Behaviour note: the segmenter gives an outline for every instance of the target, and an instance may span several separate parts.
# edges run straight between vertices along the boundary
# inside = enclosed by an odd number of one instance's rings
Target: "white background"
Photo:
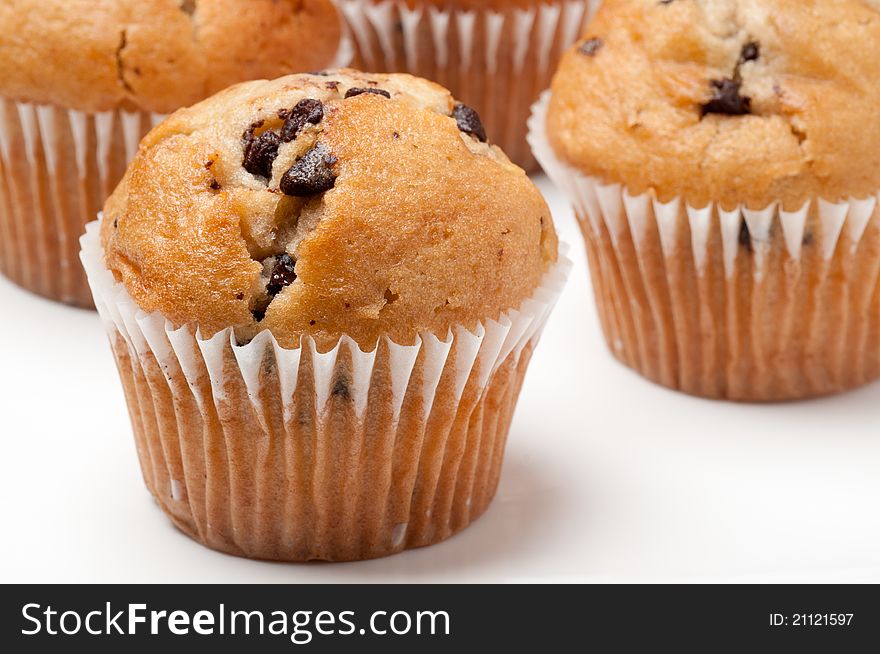
[[[571,244],[576,267],[533,361],[512,429],[501,487],[492,507],[477,523],[445,543],[382,560],[348,564],[275,564],[242,560],[205,549],[176,531],[150,498],[141,480],[123,396],[98,315],[49,303],[0,280],[0,525],[0,582],[448,582],[541,581],[869,581],[880,582],[880,438],[880,384],[835,398],[773,406],[736,405],[690,398],[649,384],[615,362],[605,350],[593,304],[579,235],[569,208],[544,179],[538,180],[554,210],[561,236]]]

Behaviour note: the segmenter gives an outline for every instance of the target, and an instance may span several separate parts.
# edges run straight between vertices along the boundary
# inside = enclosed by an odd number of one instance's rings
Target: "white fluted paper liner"
[[[163,116],[118,110],[93,114],[51,106],[0,99],[0,223],[0,272],[24,288],[53,299],[85,307],[92,306],[91,295],[78,259],[78,238],[121,178],[127,163],[135,154],[140,139]]]
[[[496,320],[486,320],[472,331],[458,326],[445,335],[422,334],[413,346],[403,346],[384,339],[368,353],[346,336],[329,352],[319,352],[309,336],[296,348],[283,348],[265,331],[246,345],[238,345],[231,328],[206,339],[188,327],[176,328],[159,313],[143,313],[104,265],[97,223],[91,223],[81,241],[83,263],[121,371],[146,483],[169,517],[186,533],[214,548],[251,557],[286,560],[347,560],[377,557],[442,540],[467,525],[487,508],[497,485],[508,427],[527,363],[572,264],[563,255],[531,298]]]
[[[505,11],[462,9],[430,5],[412,8],[397,0],[334,0],[345,18],[361,64],[365,69],[380,72],[406,72],[433,80],[449,88],[457,98],[478,110],[492,142],[500,146],[513,161],[528,171],[536,167],[525,141],[526,122],[531,104],[549,83],[561,53],[574,42],[599,5],[599,0],[545,0],[530,8],[515,8]]]
[[[650,192],[635,196],[618,184],[603,184],[558,160],[545,133],[549,91],[535,104],[529,123],[529,144],[547,174],[572,202],[586,242],[596,298],[606,338],[616,357],[656,382],[694,394],[742,400],[786,400],[828,394],[858,386],[880,377],[880,214],[877,196],[834,203],[819,198],[794,211],[785,211],[776,203],[757,211],[741,206],[728,211],[714,203],[696,208],[677,198],[662,204]]]
[[[339,18],[344,28],[341,35],[338,49],[331,63],[327,68],[334,69],[345,68],[351,66],[355,52],[355,47],[350,32],[345,26],[344,21],[341,16]]]

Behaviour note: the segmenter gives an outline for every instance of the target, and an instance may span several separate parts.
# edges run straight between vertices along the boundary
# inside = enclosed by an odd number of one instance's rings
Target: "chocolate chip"
[[[339,86],[339,81],[327,81],[325,85],[328,90],[337,91]]]
[[[748,252],[752,252],[752,243],[750,234],[747,223],[744,219],[741,223],[739,232],[738,237],[738,241],[741,246],[745,248]]]
[[[255,131],[264,125],[265,120],[260,120],[251,124],[249,128],[245,131],[242,138],[246,142],[254,138]]]
[[[264,309],[259,309],[251,311],[256,322],[261,322],[265,317],[265,313],[266,313]]]
[[[320,101],[306,98],[302,100],[291,110],[287,114],[285,122],[281,130],[280,136],[282,141],[286,143],[294,140],[299,133],[307,124],[311,124],[315,125],[321,122],[324,116],[324,110],[323,105]]]
[[[272,165],[278,154],[278,150],[281,140],[278,134],[268,130],[258,137],[251,136],[245,146],[243,166],[249,173],[270,179],[272,175]]]
[[[295,267],[295,261],[289,254],[285,253],[277,256],[271,272],[269,281],[266,288],[267,293],[271,296],[275,296],[284,288],[290,285],[296,280]]]
[[[280,184],[281,191],[287,195],[298,197],[305,197],[325,192],[333,188],[335,184],[335,175],[332,169],[337,160],[324,145],[318,144],[299,159],[282,177]]]
[[[578,52],[587,56],[594,57],[604,44],[601,38],[590,38],[583,43],[578,49]]]
[[[750,42],[744,46],[741,52],[740,59],[741,62],[755,61],[760,57],[760,48],[758,43],[754,42]]]
[[[345,94],[345,99],[357,96],[363,94],[373,94],[382,96],[390,99],[391,95],[388,91],[377,88],[350,88]]]
[[[216,191],[221,189],[221,186],[219,182],[215,179],[211,181],[210,185],[209,185],[211,189]]]
[[[730,79],[726,78],[719,80],[711,80],[710,84],[713,96],[711,100],[702,106],[702,115],[713,113],[729,115],[742,115],[749,114],[751,109],[751,98],[740,95],[741,84]]]
[[[453,115],[460,131],[473,135],[483,142],[487,141],[486,131],[476,110],[464,104],[460,103],[455,106],[453,111]]]

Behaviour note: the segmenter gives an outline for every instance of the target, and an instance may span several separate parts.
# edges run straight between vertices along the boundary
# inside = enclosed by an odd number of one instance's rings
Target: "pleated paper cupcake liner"
[[[532,103],[549,84],[561,54],[579,37],[582,29],[599,4],[599,0],[547,0],[532,8],[511,8],[500,12],[491,10],[465,10],[432,5],[410,8],[402,1],[335,0],[346,20],[356,49],[355,66],[378,72],[405,72],[433,80],[450,89],[457,99],[477,109],[488,132],[489,140],[502,148],[513,162],[531,172],[537,167],[526,142],[526,123]]]
[[[880,211],[877,196],[834,203],[818,198],[795,211],[784,211],[777,202],[759,211],[741,207],[726,211],[716,204],[694,208],[679,198],[662,204],[650,193],[634,196],[619,184],[604,184],[557,160],[545,133],[549,92],[535,105],[528,138],[539,161],[551,179],[572,201],[586,244],[597,307],[609,348],[619,360],[657,383],[695,395],[746,401],[779,401],[826,395],[853,388],[880,378]]]
[[[136,151],[141,137],[163,118],[159,115],[118,110],[92,114],[48,105],[39,105],[0,99],[0,272],[23,288],[51,299],[83,307],[93,306],[85,275],[78,260],[79,246],[78,239],[123,175],[127,163]]]
[[[291,561],[368,559],[435,543],[463,529],[487,509],[498,483],[509,426],[529,359],[572,265],[565,257],[548,273],[532,297],[497,320],[486,320],[472,331],[458,326],[445,335],[421,334],[414,346],[402,346],[383,338],[372,352],[363,352],[352,339],[343,336],[332,351],[320,353],[309,336],[295,349],[283,349],[267,331],[245,345],[238,345],[231,328],[206,339],[189,327],[175,329],[160,313],[144,314],[105,266],[96,222],[82,239],[82,258],[100,315],[105,323],[124,387],[146,486],[175,525],[194,539],[214,549],[253,558]]]
[[[346,28],[340,38],[339,47],[333,60],[328,67],[330,69],[339,69],[354,66],[355,48],[354,41]],[[338,20],[345,26],[344,18],[340,15]]]

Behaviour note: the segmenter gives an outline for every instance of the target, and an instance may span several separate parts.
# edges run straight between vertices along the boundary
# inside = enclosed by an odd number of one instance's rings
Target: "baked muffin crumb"
[[[516,307],[533,292],[556,257],[556,239],[547,205],[524,173],[488,142],[476,112],[455,102],[443,87],[406,75],[372,75],[346,70],[241,84],[170,117],[146,137],[122,184],[107,203],[102,231],[108,266],[145,311],[159,310],[177,324],[197,324],[206,336],[233,325],[241,343],[268,329],[284,345],[295,346],[306,333],[329,347],[344,333],[371,349],[382,335],[407,344],[425,329],[441,336],[454,324],[469,326]]]
[[[714,198],[728,210],[742,203],[756,210],[778,200],[789,210],[799,209],[809,198],[822,197],[831,201],[871,195],[880,189],[880,125],[875,111],[880,102],[880,11],[875,1],[729,0],[618,0],[604,3],[582,40],[566,54],[554,79],[548,117],[548,134],[555,151],[564,162],[602,181],[623,183],[634,195],[652,188],[663,202],[680,196],[699,208]]]

